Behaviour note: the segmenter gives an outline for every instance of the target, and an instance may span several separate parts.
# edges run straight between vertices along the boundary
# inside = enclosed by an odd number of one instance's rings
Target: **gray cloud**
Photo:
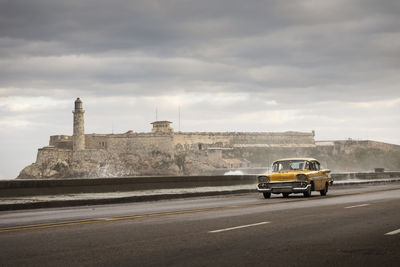
[[[74,0],[68,1],[46,0],[0,0],[0,126],[5,129],[0,135],[0,145],[6,147],[7,153],[0,154],[0,161],[13,167],[0,174],[4,176],[16,176],[16,171],[30,162],[36,148],[46,144],[49,134],[71,133],[71,106],[75,97],[81,96],[87,109],[87,132],[127,131],[149,131],[156,105],[163,119],[177,121],[177,107],[182,106],[182,130],[191,131],[246,131],[317,130],[317,139],[366,138],[400,143],[398,135],[400,122],[399,108],[400,62],[400,3],[394,0],[369,1],[353,0],[320,1],[315,0],[281,1],[210,1],[165,0],[161,1],[99,0]],[[21,153],[12,153],[14,148]]]

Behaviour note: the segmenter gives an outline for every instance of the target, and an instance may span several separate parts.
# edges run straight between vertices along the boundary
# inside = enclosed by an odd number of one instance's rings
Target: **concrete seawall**
[[[114,178],[69,179],[14,180],[0,181],[0,196],[5,197],[20,196],[43,195],[71,194],[74,193],[94,193],[117,192],[162,189],[185,188],[208,187],[214,187],[223,186],[256,184],[256,175],[240,175],[222,176],[179,176],[157,177],[136,177]]]
[[[363,180],[382,179],[399,178],[400,176],[400,171],[395,171],[397,172],[362,172],[342,173],[332,173],[331,176],[334,181],[353,180]]]

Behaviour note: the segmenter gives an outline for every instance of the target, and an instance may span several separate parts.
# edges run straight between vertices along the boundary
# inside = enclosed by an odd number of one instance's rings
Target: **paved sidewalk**
[[[146,190],[140,191],[117,192],[101,193],[87,193],[71,194],[49,195],[10,197],[0,197],[0,210],[11,210],[37,208],[58,207],[69,206],[102,204],[119,203],[141,201],[146,201],[201,196],[211,196],[229,194],[235,194],[256,192],[256,184],[252,185],[247,185],[225,186],[172,189]],[[368,184],[380,184],[385,183],[400,182],[400,178],[392,178],[390,179],[368,180],[355,180],[357,179],[339,181],[335,181],[333,186],[346,186]]]

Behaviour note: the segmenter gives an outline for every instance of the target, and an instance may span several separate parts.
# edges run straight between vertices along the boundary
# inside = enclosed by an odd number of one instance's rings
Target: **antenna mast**
[[[180,108],[180,104],[178,107],[179,122],[178,126],[179,125],[178,129],[179,127],[178,131],[179,130],[180,133],[181,129],[181,117]]]
[[[156,106],[156,121],[158,121],[158,108]]]

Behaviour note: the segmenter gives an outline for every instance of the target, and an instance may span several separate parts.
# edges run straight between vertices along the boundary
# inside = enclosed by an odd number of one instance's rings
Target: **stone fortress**
[[[111,177],[149,175],[195,175],[220,174],[232,170],[241,170],[245,173],[253,172],[262,172],[268,169],[273,161],[282,157],[314,157],[319,159],[324,166],[334,170],[349,171],[371,170],[375,167],[380,167],[396,170],[400,170],[400,146],[372,141],[355,141],[351,140],[339,141],[326,141],[316,142],[314,138],[315,132],[199,132],[174,132],[170,121],[156,121],[152,123],[152,131],[148,133],[138,133],[131,131],[121,134],[85,134],[84,127],[84,113],[82,101],[78,98],[75,102],[75,107],[73,111],[73,135],[51,135],[49,145],[38,150],[36,162],[28,166],[21,171],[18,178],[98,177]]]

